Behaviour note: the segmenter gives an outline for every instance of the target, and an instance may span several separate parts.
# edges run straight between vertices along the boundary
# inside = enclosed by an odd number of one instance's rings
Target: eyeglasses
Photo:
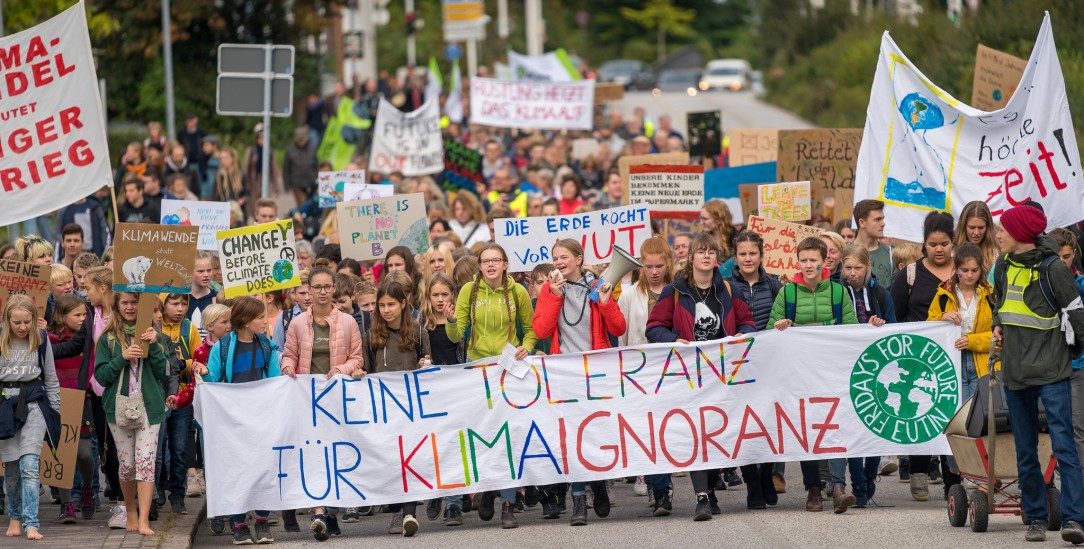
[[[318,293],[324,293],[332,291],[335,287],[331,285],[319,285],[315,286],[310,286],[311,290]]]
[[[494,258],[490,259],[484,259],[480,261],[480,265],[496,265],[504,262],[504,260],[500,258]]]

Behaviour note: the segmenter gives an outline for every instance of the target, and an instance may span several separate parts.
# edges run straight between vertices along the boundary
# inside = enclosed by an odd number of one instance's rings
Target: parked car
[[[698,69],[669,69],[660,71],[657,84],[652,93],[656,95],[664,91],[685,91],[692,96],[696,96],[698,89],[698,85],[701,79],[701,71]]]
[[[627,89],[636,77],[641,73],[651,71],[646,63],[637,60],[625,59],[618,59],[605,62],[599,67],[599,82],[611,82],[623,84]]]
[[[709,62],[706,66],[698,88],[704,91],[715,89],[725,89],[733,91],[749,89],[752,70],[750,65],[747,61],[740,59],[717,59]]]

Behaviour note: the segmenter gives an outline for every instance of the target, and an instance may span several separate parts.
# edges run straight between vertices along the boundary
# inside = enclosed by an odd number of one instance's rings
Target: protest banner
[[[810,193],[809,182],[796,182],[794,183],[764,184],[759,186],[757,195],[758,199],[757,211],[759,216],[768,219],[787,221],[802,221],[810,219]]]
[[[672,246],[675,236],[685,234],[693,235],[697,233],[697,226],[699,222],[699,213],[682,215],[681,214],[670,216],[657,220],[660,227],[660,235]],[[736,216],[735,219],[741,219]]]
[[[230,228],[231,215],[229,202],[193,201],[164,199],[161,203],[161,225],[194,226],[199,227],[197,250],[217,251],[217,242],[216,235],[218,231]]]
[[[495,241],[505,249],[509,257],[509,272],[528,272],[538,264],[551,262],[551,247],[559,240],[569,238],[579,241],[584,249],[584,262],[588,265],[609,263],[616,244],[637,257],[642,243],[652,236],[649,209],[646,205],[638,204],[578,214],[560,216],[498,219],[494,221]]]
[[[594,81],[558,82],[515,82],[476,77],[470,79],[470,110],[472,123],[494,127],[569,130],[591,130],[593,126],[594,100]]]
[[[337,206],[339,228],[343,255],[360,261],[382,258],[392,247],[405,246],[416,254],[423,253],[429,246],[428,222],[424,198],[420,192],[405,195],[342,203]]]
[[[579,138],[572,141],[572,157],[578,160],[582,160],[588,156],[595,156],[598,154],[599,142],[596,138]]]
[[[766,162],[762,163],[730,168],[718,168],[705,171],[705,200],[721,199],[727,204],[736,223],[740,222],[750,215],[755,215],[757,203],[755,185],[745,185],[749,183],[766,183],[774,181],[776,174],[776,162]]]
[[[87,392],[76,389],[60,388],[60,438],[55,455],[47,442],[43,442],[39,464],[39,473],[42,484],[60,489],[71,489],[76,471],[76,463],[84,410],[84,399]]]
[[[645,204],[653,214],[657,211],[661,214],[697,212],[704,206],[704,165],[661,165],[641,164],[630,166],[629,177],[629,200],[631,204]]]
[[[14,295],[25,295],[31,299],[35,305],[39,318],[44,318],[49,295],[49,287],[52,267],[10,260],[0,260],[0,311],[6,305],[8,298]]]
[[[779,144],[776,182],[809,181],[812,195],[811,208],[813,212],[824,213],[826,200],[835,194],[836,188],[855,188],[855,168],[862,137],[862,129],[815,129],[811,130],[779,130]]]
[[[431,99],[414,111],[407,113],[402,112],[381,97],[373,133],[373,141],[369,159],[369,171],[376,173],[384,173],[401,172],[404,176],[411,177],[438,173],[443,170],[443,143],[441,138],[439,105],[435,99]]]
[[[272,222],[222,231],[217,234],[219,255],[221,259],[224,295],[226,299],[242,296],[260,294],[276,290],[283,290],[300,285],[300,269],[297,264],[293,220],[280,220]]]
[[[582,79],[563,47],[556,50],[539,55],[525,55],[509,50],[508,57],[512,79],[516,81],[537,82],[568,82]]]
[[[444,177],[443,188],[448,191],[456,192],[460,190],[467,190],[473,193],[478,194],[477,185],[484,181],[482,170],[483,155],[452,138],[447,137],[444,144]]]
[[[958,218],[968,201],[985,201],[997,223],[1004,210],[1032,199],[1044,208],[1049,228],[1069,226],[1084,218],[1084,178],[1078,146],[1048,15],[1044,20],[1019,88],[1031,91],[1012,95],[1004,109],[991,114],[967,106],[930,82],[905,56],[887,33],[883,37],[867,115],[867,123],[858,158],[855,200],[880,199],[886,203],[886,236],[921,243],[923,218],[931,211],[947,211]]]
[[[366,170],[351,170],[349,171],[329,171],[319,172],[317,177],[318,197],[318,203],[320,208],[330,208],[343,201],[345,190],[348,183],[360,184],[366,182]]]
[[[208,514],[216,516],[261,509],[391,504],[516,487],[740,466],[746,464],[892,455],[941,455],[950,451],[942,431],[960,406],[958,327],[942,322],[792,328],[784,332],[770,330],[712,342],[655,344],[577,354],[528,357],[529,371],[520,379],[497,367],[495,357],[457,366],[437,366],[411,371],[370,374],[361,379],[309,375],[283,376],[242,384],[204,384],[197,393],[194,414],[204,429],[206,474],[217,483],[208,493]],[[265,421],[269,401],[276,402],[276,421]]]
[[[630,190],[629,179],[630,167],[634,165],[646,164],[657,165],[689,165],[689,154],[685,152],[678,152],[676,153],[662,153],[642,155],[623,155],[617,158],[618,167],[623,186],[623,190],[622,199],[625,203],[629,203]]]
[[[697,157],[701,158],[718,156],[721,152],[723,140],[721,111],[709,111],[707,112],[691,112],[686,115],[687,120],[688,142],[689,153],[691,157]]]
[[[394,193],[394,185],[388,184],[347,183],[344,189],[342,201],[351,201],[364,200],[381,197],[391,197]]]
[[[977,49],[971,101],[971,106],[979,110],[990,112],[998,110],[1004,107],[1014,93],[1027,65],[1027,61],[1006,53],[978,44]]]
[[[776,162],[778,155],[779,143],[779,129],[743,129],[732,129],[727,132],[729,137],[729,167],[737,167],[768,162]]]
[[[150,293],[171,293],[190,294],[191,284],[199,236],[200,227],[118,223],[115,230],[114,249],[113,290],[119,292]]]
[[[746,228],[761,235],[764,241],[763,265],[768,274],[793,276],[800,270],[797,258],[797,246],[802,240],[811,236],[820,236],[822,230],[811,226],[764,218],[756,216],[750,216]]]
[[[113,184],[104,117],[86,20],[86,8],[83,2],[78,3],[42,24],[0,39],[0,53],[4,65],[3,108],[4,115],[0,121],[0,133],[3,137],[3,153],[0,157],[0,197],[4,206],[0,211],[0,227],[46,214]]]

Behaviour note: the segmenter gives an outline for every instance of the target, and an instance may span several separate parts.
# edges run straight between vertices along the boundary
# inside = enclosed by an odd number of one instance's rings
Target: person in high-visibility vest
[[[1071,364],[1078,333],[1084,339],[1084,309],[1071,270],[1057,258],[1058,246],[1052,238],[1043,234],[1048,222],[1043,211],[1030,205],[1020,205],[1003,212],[997,237],[1003,254],[995,264],[993,339],[1001,343],[1002,376],[1006,387],[1005,395],[1014,439],[1023,511],[1029,523],[1025,539],[1029,541],[1044,541],[1048,524],[1047,490],[1037,448],[1040,399],[1045,409],[1048,430],[1061,475],[1062,540],[1077,544],[1084,543],[1084,476],[1074,440],[1072,374]]]

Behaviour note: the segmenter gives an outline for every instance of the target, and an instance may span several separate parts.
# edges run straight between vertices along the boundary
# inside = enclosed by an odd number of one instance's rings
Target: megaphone
[[[594,282],[589,296],[592,301],[597,303],[599,299],[599,289],[603,283],[608,283],[614,288],[628,273],[637,268],[643,267],[642,263],[634,257],[627,251],[618,246],[613,245],[612,261],[605,271],[602,273],[601,277]]]

